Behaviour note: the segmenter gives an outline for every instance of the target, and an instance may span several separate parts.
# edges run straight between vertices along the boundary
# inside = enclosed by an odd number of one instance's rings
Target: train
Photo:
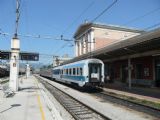
[[[44,77],[51,78],[57,81],[69,84],[73,84],[78,86],[81,87],[85,87],[89,86],[94,87],[103,87],[104,81],[104,64],[101,60],[92,58],[93,59],[87,59],[71,63],[63,65],[58,66],[53,68],[49,70],[44,70],[40,71],[40,75]]]
[[[0,78],[4,77],[9,76],[9,70],[4,66],[0,65]]]

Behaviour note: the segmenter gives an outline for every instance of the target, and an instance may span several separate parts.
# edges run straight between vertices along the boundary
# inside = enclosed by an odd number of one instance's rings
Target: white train
[[[75,84],[81,87],[90,86],[99,86],[103,85],[104,81],[104,64],[101,60],[97,59],[85,59],[87,60],[83,60],[68,64],[56,67],[52,69],[52,75],[50,75],[52,78],[58,81],[70,84]],[[47,77],[46,75],[42,75],[43,71],[41,74],[41,75]]]

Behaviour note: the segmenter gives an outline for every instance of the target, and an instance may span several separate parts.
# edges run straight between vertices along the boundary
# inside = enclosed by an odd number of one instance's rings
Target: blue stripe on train
[[[74,80],[79,81],[85,81],[85,76],[72,76],[66,75],[62,75],[62,78]]]

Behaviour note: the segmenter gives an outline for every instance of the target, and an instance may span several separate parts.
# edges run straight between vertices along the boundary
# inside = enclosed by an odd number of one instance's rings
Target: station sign
[[[32,61],[38,61],[39,59],[39,54],[37,53],[20,53],[20,58],[21,60]]]
[[[7,60],[9,60],[10,56],[10,52],[2,51],[0,51],[0,59]]]
[[[20,52],[20,60],[33,61],[39,61],[39,53],[23,52]],[[9,60],[11,55],[11,52],[10,51],[6,51],[0,50],[0,59],[5,60]]]

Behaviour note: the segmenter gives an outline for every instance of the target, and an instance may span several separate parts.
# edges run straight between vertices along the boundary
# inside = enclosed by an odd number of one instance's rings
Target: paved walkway
[[[3,93],[1,89],[0,90],[0,120],[59,120],[63,119],[58,114],[60,113],[53,113],[53,111],[51,111],[55,108],[49,108],[51,107],[48,103],[49,100],[46,95],[42,88],[40,88],[40,85],[35,77],[31,77],[27,79],[23,78],[22,81],[24,82],[20,83],[20,85],[21,89],[12,97],[6,98],[3,97]]]
[[[130,89],[126,86],[121,85],[109,84],[111,85],[107,85],[106,88],[104,88],[105,91],[114,93],[127,96],[132,97],[134,97],[140,99],[144,99],[148,101],[157,102],[155,103],[160,103],[160,88],[151,88],[139,87],[135,87],[135,86]]]
[[[158,98],[151,97],[147,96],[141,95],[136,94],[127,92],[117,90],[106,88],[103,89],[107,92],[114,93],[127,96],[130,97],[135,97],[135,98],[149,101],[153,102],[160,103],[160,99]]]

